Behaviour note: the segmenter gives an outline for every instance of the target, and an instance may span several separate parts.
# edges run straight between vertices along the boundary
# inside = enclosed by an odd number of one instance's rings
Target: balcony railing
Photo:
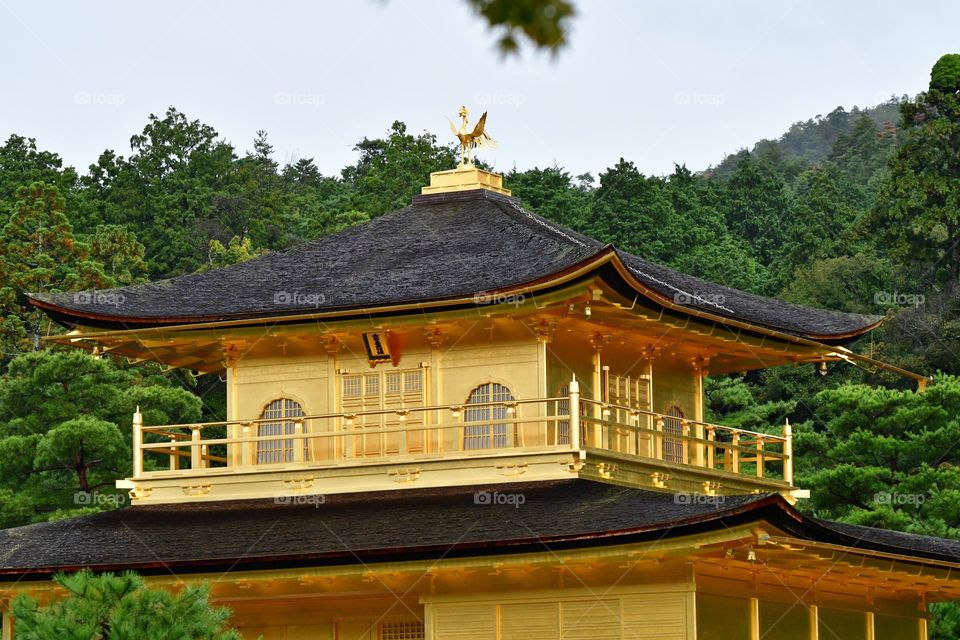
[[[199,474],[306,467],[347,466],[419,459],[454,459],[488,455],[550,451],[602,451],[684,467],[693,467],[759,478],[781,479],[792,486],[792,439],[789,422],[781,435],[761,433],[582,398],[574,381],[569,396],[457,405],[401,408],[277,418],[152,426],[144,426],[139,411],[134,415],[134,479],[162,477],[171,474]]]

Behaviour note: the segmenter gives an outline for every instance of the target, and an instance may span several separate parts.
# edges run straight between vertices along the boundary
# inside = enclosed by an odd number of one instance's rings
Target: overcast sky
[[[16,133],[37,138],[39,146],[61,153],[66,162],[84,170],[106,147],[128,155],[130,136],[143,128],[149,113],[162,113],[170,104],[214,127],[241,152],[250,149],[255,130],[266,129],[281,161],[311,156],[328,175],[356,159],[352,147],[360,138],[381,136],[395,119],[448,140],[447,116],[455,119],[458,105],[467,104],[474,119],[488,109],[488,129],[501,146],[480,156],[502,170],[559,164],[574,173],[599,172],[623,155],[646,173],[667,174],[675,162],[700,170],[760,138],[780,136],[792,122],[828,112],[837,106],[873,105],[894,94],[915,93],[927,87],[930,67],[942,53],[960,52],[960,2],[780,2],[662,2],[574,0],[579,10],[568,45],[556,59],[527,50],[520,59],[500,60],[493,35],[462,0],[357,0],[338,2],[165,1],[161,2],[0,2],[2,77],[0,81],[0,136]]]

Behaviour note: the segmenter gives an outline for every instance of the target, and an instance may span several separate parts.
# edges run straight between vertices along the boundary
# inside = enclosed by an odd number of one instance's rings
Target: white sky
[[[493,36],[462,0],[367,0],[308,2],[167,1],[163,2],[0,2],[2,78],[0,82],[0,136],[24,134],[83,170],[107,147],[127,156],[130,136],[142,129],[150,112],[161,114],[170,104],[214,127],[241,152],[249,149],[256,129],[267,129],[280,161],[313,156],[323,172],[331,175],[356,158],[351,148],[360,138],[382,136],[393,120],[404,120],[415,133],[427,129],[447,140],[447,123],[462,102],[471,109],[472,120],[488,108],[488,128],[501,147],[479,155],[502,170],[559,164],[575,173],[598,173],[624,155],[646,173],[669,174],[675,161],[700,170],[760,138],[779,136],[792,122],[828,112],[837,106],[872,105],[894,94],[915,93],[927,87],[930,67],[942,53],[960,51],[960,2],[762,1],[719,2],[574,0],[579,10],[568,46],[556,60],[527,50],[521,59],[500,60]]]

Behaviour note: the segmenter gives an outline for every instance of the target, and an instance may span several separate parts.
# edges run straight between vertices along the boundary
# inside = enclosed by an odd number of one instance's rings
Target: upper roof
[[[960,542],[806,519],[778,494],[730,496],[714,501],[678,502],[673,494],[573,479],[486,487],[458,487],[326,496],[320,504],[288,503],[272,499],[139,506],[0,531],[0,580],[88,567],[99,570],[128,568],[144,572],[239,570],[266,567],[350,564],[384,561],[518,553],[658,540],[764,521],[796,538],[913,558],[958,563]],[[522,494],[523,504],[477,504],[477,491]]]
[[[32,302],[63,324],[126,328],[350,310],[448,300],[452,301],[528,285],[544,284],[567,271],[613,260],[619,262],[637,292],[668,300],[679,306],[808,338],[838,341],[851,339],[877,325],[877,317],[807,308],[717,285],[653,263],[556,224],[521,207],[517,200],[482,189],[417,197],[410,206],[339,233],[229,267],[146,284],[84,294],[31,294]]]

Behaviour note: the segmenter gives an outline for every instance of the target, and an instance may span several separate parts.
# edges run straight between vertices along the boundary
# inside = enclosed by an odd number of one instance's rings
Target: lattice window
[[[269,436],[292,435],[295,431],[296,419],[304,415],[301,405],[292,399],[286,398],[280,398],[269,403],[264,410],[260,417],[264,422],[258,423],[258,436]],[[257,464],[292,462],[294,458],[294,439],[277,439],[257,443]],[[304,460],[309,460],[309,446],[307,440],[303,440]],[[306,432],[305,422],[302,430]]]
[[[366,397],[379,396],[380,388],[380,378],[378,374],[374,373],[364,375],[364,396]]]
[[[411,370],[404,372],[404,393],[418,393],[422,392],[423,384],[423,378],[421,370]]]
[[[342,398],[357,398],[362,396],[362,377],[358,375],[348,375],[343,377],[342,384]]]
[[[410,622],[385,622],[380,624],[379,640],[424,640],[425,636],[425,628],[423,623],[419,621],[414,621]]]
[[[424,425],[424,413],[420,411],[403,411],[424,406],[425,369],[417,368],[401,370],[383,370],[360,374],[344,374],[342,380],[341,411],[357,414],[353,422],[353,429],[389,429]],[[402,438],[399,432],[389,433],[371,433],[357,435],[354,440],[354,452],[362,457],[377,457],[399,452]],[[407,452],[420,452],[425,450],[425,436],[422,430],[412,430],[406,434]],[[388,413],[365,414],[364,412],[375,412],[388,409]],[[398,410],[402,413],[393,413]]]
[[[471,407],[467,406],[464,413],[464,438],[463,449],[469,450],[506,447],[508,442],[506,420],[507,408],[503,406],[493,405]],[[467,401],[467,405],[481,405],[485,403],[508,402],[514,399],[509,389],[497,383],[487,383],[473,390]]]
[[[684,441],[680,439],[668,437],[671,435],[683,435],[683,421],[684,415],[681,409],[675,406],[671,406],[666,413],[668,417],[664,418],[663,423],[664,438],[663,439],[663,459],[667,461],[681,463],[686,463]]]
[[[402,373],[398,371],[396,372],[390,372],[386,374],[386,393],[391,394],[402,393]]]

